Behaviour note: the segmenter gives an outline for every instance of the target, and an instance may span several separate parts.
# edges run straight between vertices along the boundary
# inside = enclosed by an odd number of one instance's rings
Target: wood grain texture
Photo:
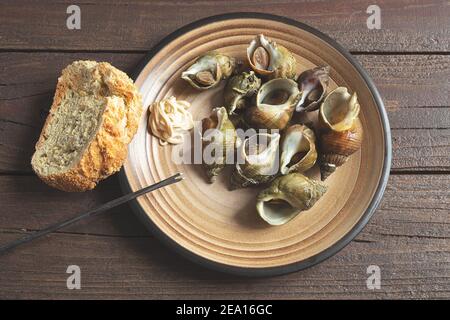
[[[29,159],[53,95],[57,78],[64,66],[76,59],[90,58],[109,61],[129,73],[148,49],[172,31],[197,19],[230,11],[257,11],[283,15],[309,24],[330,35],[350,50],[358,53],[357,58],[375,81],[385,102],[393,130],[393,172],[405,172],[400,175],[392,175],[380,207],[362,233],[340,253],[321,264],[298,273],[269,279],[241,279],[209,271],[189,262],[164,246],[147,232],[127,206],[121,206],[109,214],[80,223],[0,258],[0,298],[337,298],[450,298],[449,181],[450,154],[449,101],[449,6],[447,1],[417,0],[376,1],[382,11],[382,30],[366,29],[366,8],[373,1],[256,1],[196,1],[153,1],[144,3],[136,0],[94,2],[78,1],[82,11],[82,30],[70,31],[65,27],[66,9],[71,1],[23,1],[4,0],[0,7],[0,165],[0,183],[0,242],[10,240],[59,219],[67,218],[79,210],[102,203],[120,194],[117,177],[108,178],[90,193],[68,194],[50,189],[30,174]],[[366,269],[371,263],[382,267],[382,289],[376,292],[365,289]],[[66,290],[66,270],[68,264],[79,264],[82,269],[82,290]]]
[[[79,213],[84,212],[88,208],[93,208],[122,195],[117,175],[111,177],[100,183],[96,189],[82,193],[67,193],[52,188],[44,184],[35,176],[8,176],[0,176],[0,193],[5,214],[0,215],[0,225],[2,229],[18,230],[23,229],[27,231],[42,229],[51,221],[55,222],[67,219]],[[106,214],[95,217],[90,221],[80,221],[77,226],[69,227],[64,231],[71,232],[118,236],[143,236],[148,234],[145,228],[138,222],[127,205],[123,205],[113,209]],[[26,206],[18,206],[24,194],[27,198]],[[115,219],[118,223],[110,223]]]
[[[262,2],[255,0],[244,1],[237,0],[223,1],[219,0],[209,1],[190,0],[186,1],[157,1],[145,2],[129,0],[125,1],[107,1],[100,3],[89,1],[78,1],[82,14],[81,30],[72,31],[66,28],[66,7],[74,2],[66,1],[55,3],[51,1],[19,1],[7,0],[0,5],[0,19],[2,23],[0,49],[26,49],[103,50],[126,51],[133,50],[146,51],[169,33],[188,23],[201,18],[224,13],[240,11],[250,11],[268,13],[289,17],[308,24],[328,34],[350,50],[357,51],[435,52],[448,50],[450,45],[450,33],[448,17],[450,13],[449,2],[428,0],[417,1],[411,0],[391,1],[385,0],[375,2],[381,9],[382,28],[378,30],[369,30],[366,25],[368,15],[365,9],[374,2],[367,0],[347,1],[343,0],[329,1],[322,1],[293,0],[289,1],[271,0]]]
[[[450,171],[450,107],[448,98],[450,70],[450,55],[356,55],[357,58],[375,82],[385,102],[391,124],[394,146],[393,171]],[[143,58],[144,54],[92,53],[0,53],[0,77],[0,152],[0,172],[6,173],[23,172],[31,172],[29,161],[52,99],[57,79],[62,69],[74,60],[81,59],[92,59],[102,61],[107,61],[129,73],[133,71],[137,63]],[[428,151],[433,147],[433,153]]]
[[[142,229],[137,219],[125,205],[119,212],[102,217],[93,218],[89,224],[83,223],[36,241],[0,257],[0,298],[203,298],[233,299],[244,298],[279,298],[294,299],[317,298],[450,298],[450,223],[448,186],[450,182],[449,175],[393,175],[390,179],[382,204],[362,233],[348,246],[336,255],[321,264],[303,271],[284,276],[265,279],[243,279],[209,271],[190,262],[174,253]],[[1,242],[13,239],[24,233],[19,228],[42,228],[46,218],[61,219],[72,214],[76,209],[63,206],[65,194],[40,188],[36,177],[17,177],[16,188],[10,189],[12,177],[0,177],[0,194],[7,209],[2,216],[0,238]],[[84,194],[77,199],[82,205],[99,203],[116,194],[116,182],[108,181],[89,194]],[[78,264],[82,271],[82,290],[66,290],[66,269],[69,264]],[[381,290],[370,291],[366,287],[366,267],[373,264],[379,265],[382,273]],[[30,200],[26,206],[17,201],[25,192]],[[59,211],[55,202],[63,209]]]

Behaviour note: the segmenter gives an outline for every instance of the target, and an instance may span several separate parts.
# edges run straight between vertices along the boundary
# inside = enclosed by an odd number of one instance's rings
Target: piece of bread
[[[52,106],[36,146],[36,150],[31,161],[33,169],[40,178],[50,186],[66,191],[84,191],[94,188],[98,182],[119,170],[125,160],[127,153],[127,147],[137,130],[142,111],[142,104],[141,97],[131,79],[123,72],[105,62],[98,63],[94,61],[75,61],[64,69],[58,82]]]

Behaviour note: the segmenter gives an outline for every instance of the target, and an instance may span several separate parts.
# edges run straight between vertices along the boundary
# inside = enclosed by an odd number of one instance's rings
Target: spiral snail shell
[[[320,107],[319,116],[319,143],[320,151],[319,164],[321,172],[321,179],[323,181],[340,166],[344,164],[348,159],[348,157],[360,149],[363,137],[363,129],[358,117],[360,110],[360,106],[358,102],[356,93],[350,94],[346,87],[338,87],[327,96]]]

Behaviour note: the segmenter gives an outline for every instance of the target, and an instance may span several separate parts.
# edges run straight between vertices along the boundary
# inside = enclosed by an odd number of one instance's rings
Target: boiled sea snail
[[[295,81],[288,79],[274,79],[267,82],[260,87],[256,96],[256,105],[245,110],[245,119],[248,123],[256,128],[275,129],[284,129],[291,118],[296,104],[300,97],[300,92]]]
[[[280,135],[276,133],[271,134],[267,133],[257,133],[243,140],[238,151],[238,159],[234,170],[231,177],[231,189],[237,189],[269,182],[276,176],[279,166],[278,160]]]
[[[221,80],[229,78],[236,68],[236,60],[233,58],[215,51],[210,51],[199,57],[195,61],[187,70],[182,73],[181,78],[187,81],[193,87],[200,90],[205,90],[217,86]]]
[[[360,149],[363,137],[363,130],[358,117],[360,110],[360,106],[358,102],[356,93],[350,94],[346,87],[338,87],[327,96],[320,107],[319,114],[319,137],[320,155],[319,162],[321,173],[321,179],[324,180],[340,166],[346,162],[348,157]]]
[[[280,163],[280,170],[281,174],[287,174],[293,172],[304,172],[313,167],[317,160],[316,139],[313,130],[304,125],[295,124],[287,128],[284,134],[280,146],[281,150]]]
[[[236,112],[234,110],[243,109],[246,105],[246,98],[253,96],[257,92],[261,85],[261,80],[257,77],[253,71],[248,72],[243,72],[231,77],[228,82],[224,90],[224,98],[225,106],[227,110],[230,115]]]
[[[269,79],[278,78],[294,78],[296,74],[296,60],[292,53],[289,50],[273,41],[267,39],[261,34],[251,41],[251,42],[247,49],[247,59],[251,67],[256,73]]]
[[[260,192],[257,197],[256,209],[260,217],[265,221],[271,225],[281,225],[286,223],[303,211],[310,209],[321,197],[326,192],[327,187],[321,182],[310,179],[299,173],[292,173],[278,177],[272,182],[268,188]]]
[[[239,141],[234,126],[228,117],[227,110],[223,107],[213,109],[210,117],[202,120],[202,148],[204,159],[204,166],[206,174],[210,183],[214,182],[216,178],[225,167],[227,163],[234,163],[234,152],[236,145]]]
[[[301,98],[296,107],[296,111],[312,111],[317,110],[320,106],[321,101],[323,100],[326,95],[327,89],[329,82],[329,76],[330,66],[324,66],[307,70],[301,73],[297,80],[298,85],[302,94]]]

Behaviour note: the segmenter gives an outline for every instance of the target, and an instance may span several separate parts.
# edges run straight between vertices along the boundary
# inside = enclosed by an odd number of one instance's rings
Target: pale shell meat
[[[247,59],[252,69],[258,74],[267,77],[271,79],[276,78],[288,78],[292,79],[295,78],[296,72],[296,60],[292,53],[289,50],[273,41],[266,39],[265,36],[261,34],[251,41],[251,42],[247,49]]]
[[[200,90],[205,90],[217,86],[221,80],[226,79],[231,76],[235,69],[236,65],[235,59],[226,55],[213,51],[211,51],[197,58],[193,64],[188,69],[182,73],[181,78],[185,80],[193,87]]]

